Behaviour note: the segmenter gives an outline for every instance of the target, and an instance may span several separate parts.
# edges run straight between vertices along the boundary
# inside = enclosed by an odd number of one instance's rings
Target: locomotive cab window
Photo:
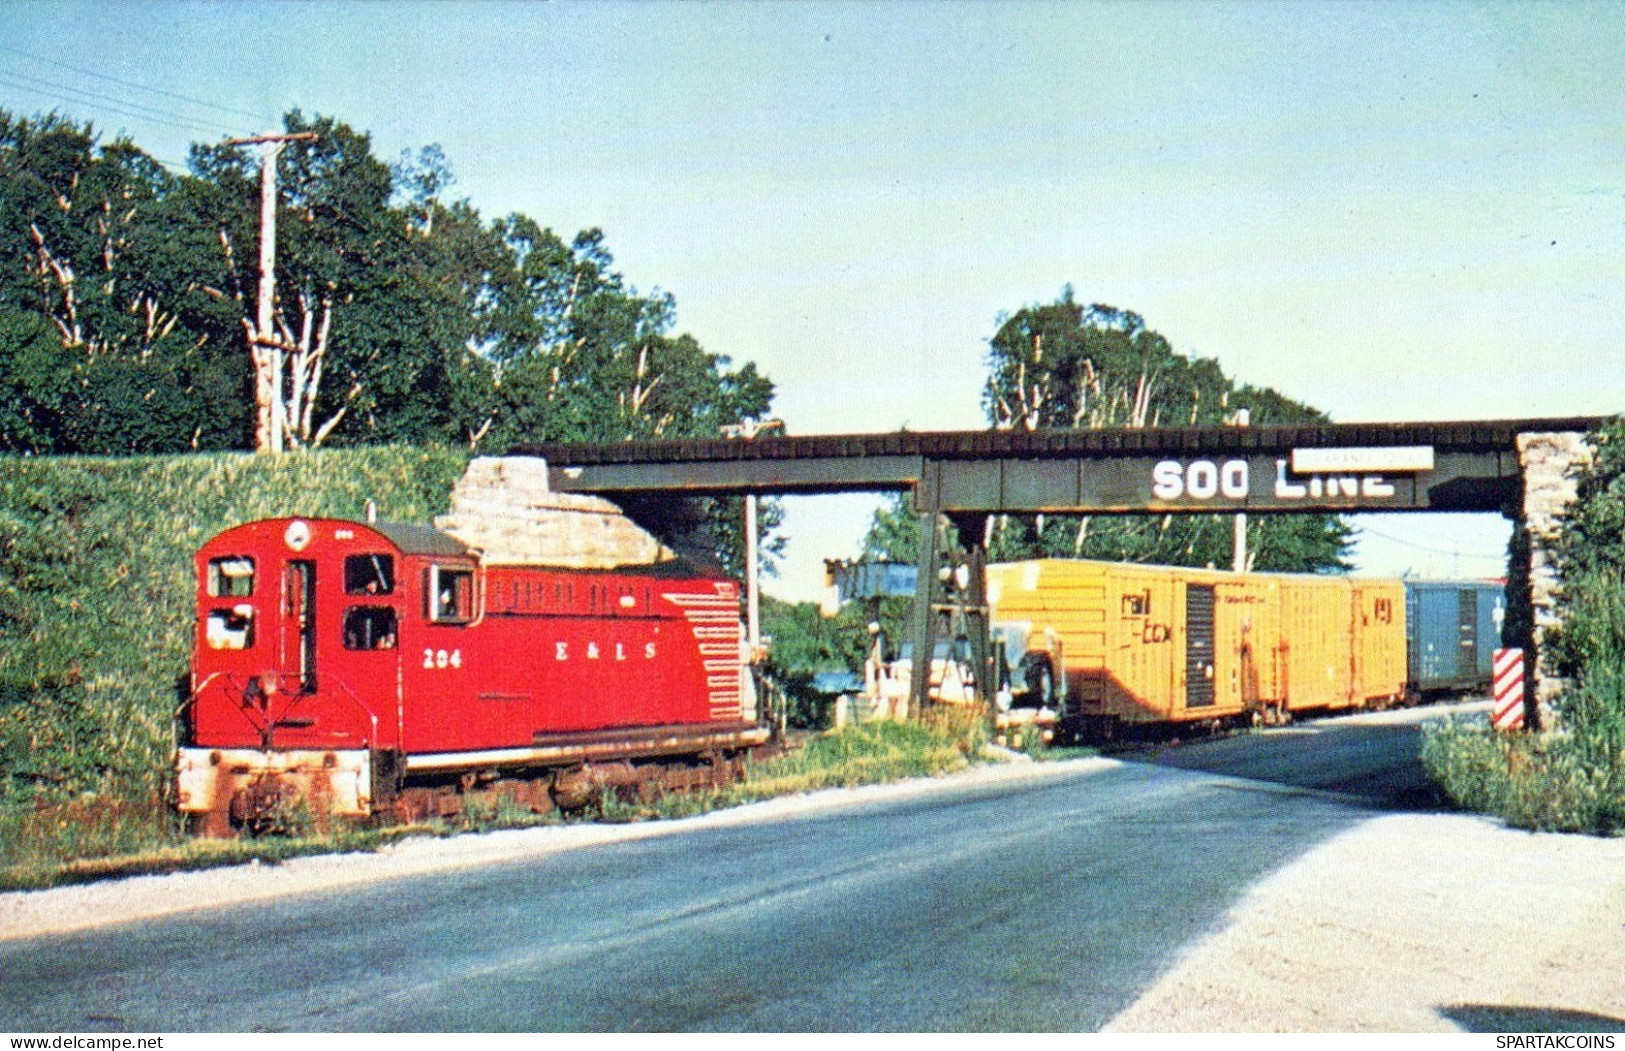
[[[395,609],[388,607],[357,606],[347,610],[344,617],[343,633],[344,647],[349,650],[389,650],[396,648],[397,634],[397,619]]]
[[[252,558],[237,556],[228,556],[209,560],[207,571],[207,591],[210,597],[226,597],[243,598],[252,597],[254,589],[255,566]]]
[[[437,623],[467,623],[473,619],[473,571],[440,566],[431,566],[426,572],[427,620]]]
[[[395,585],[394,562],[393,555],[379,553],[348,555],[344,563],[344,580],[346,593],[350,595],[388,595],[394,592]]]
[[[207,617],[205,628],[206,641],[210,648],[218,650],[238,650],[251,648],[253,644],[253,608],[245,604],[231,608],[217,608],[210,611]]]

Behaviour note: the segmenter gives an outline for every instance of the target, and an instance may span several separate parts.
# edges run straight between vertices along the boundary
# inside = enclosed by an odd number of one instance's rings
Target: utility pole
[[[1246,540],[1247,516],[1245,512],[1235,514],[1234,523],[1233,552],[1233,572],[1241,573],[1247,570],[1247,544]],[[1241,427],[1249,426],[1251,412],[1245,407],[1236,411],[1233,423]]]
[[[260,277],[256,323],[250,335],[251,352],[255,370],[256,409],[255,447],[257,452],[281,453],[285,449],[283,392],[283,345],[274,334],[276,208],[277,202],[276,178],[277,160],[283,146],[289,141],[311,141],[320,137],[314,132],[272,133],[225,141],[224,146],[259,145],[261,161],[260,243],[259,248]]]
[[[759,585],[758,518],[757,497],[755,493],[747,493],[745,497],[745,523],[747,595],[747,634],[753,663],[759,658],[761,642],[759,608]],[[774,419],[763,421],[751,419],[732,425],[726,425],[721,428],[724,436],[749,440],[766,431],[783,426],[782,420]]]

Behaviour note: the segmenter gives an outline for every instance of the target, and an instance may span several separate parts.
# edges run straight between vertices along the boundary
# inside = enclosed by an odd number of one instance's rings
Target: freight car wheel
[[[1101,716],[1086,716],[1079,719],[1078,724],[1080,732],[1073,736],[1073,740],[1082,740],[1104,746],[1115,744],[1122,734],[1122,727],[1119,717],[1112,715]]]

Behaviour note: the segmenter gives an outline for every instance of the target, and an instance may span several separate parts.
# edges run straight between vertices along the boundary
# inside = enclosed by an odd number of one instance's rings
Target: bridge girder
[[[914,606],[914,653],[928,664],[936,639],[930,585],[939,556],[939,515],[960,523],[961,549],[952,554],[975,569],[970,607],[976,614],[978,676],[988,671],[981,521],[989,514],[1333,513],[1423,511],[1518,512],[1524,482],[1517,438],[1526,433],[1594,432],[1607,421],[1599,416],[1462,422],[1032,431],[937,432],[521,446],[510,453],[545,458],[551,486],[558,491],[585,492],[636,504],[652,496],[803,495],[848,492],[910,492],[921,523],[920,582]],[[924,703],[930,674],[914,674],[914,704]]]
[[[608,497],[655,493],[719,496],[744,493],[791,495],[849,492],[911,492],[918,512],[1067,513],[1458,511],[1503,511],[1517,496],[1521,473],[1516,444],[1520,432],[1591,431],[1604,422],[1596,417],[1422,424],[1358,424],[1280,427],[1153,428],[1091,431],[949,432],[524,446],[512,452],[547,459],[551,486],[560,491],[590,492]],[[1425,452],[1426,467],[1404,457]],[[1319,453],[1317,468],[1301,468]]]

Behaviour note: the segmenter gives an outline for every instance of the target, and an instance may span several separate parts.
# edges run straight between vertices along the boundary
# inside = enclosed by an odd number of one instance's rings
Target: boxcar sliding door
[[[1214,628],[1214,587],[1210,585],[1193,585],[1186,587],[1186,708],[1197,708],[1211,706],[1215,703]]]

